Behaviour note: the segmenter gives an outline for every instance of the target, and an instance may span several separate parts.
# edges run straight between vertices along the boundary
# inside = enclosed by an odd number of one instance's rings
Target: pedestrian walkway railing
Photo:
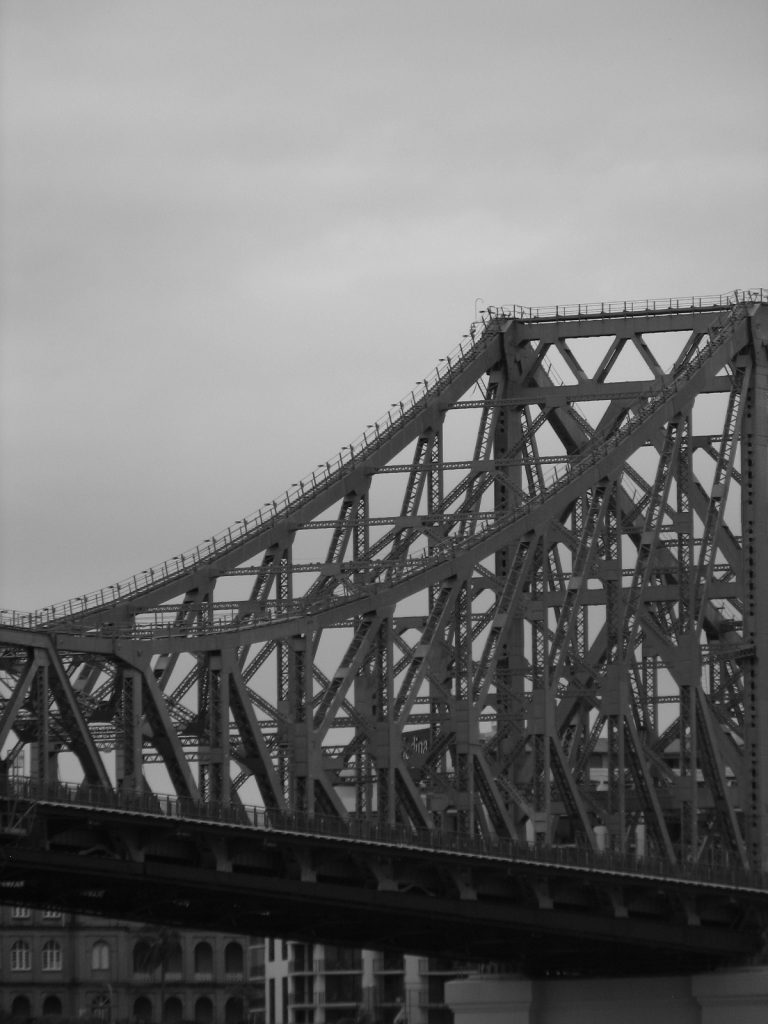
[[[747,870],[724,851],[712,851],[698,862],[672,861],[634,851],[596,850],[586,845],[551,845],[500,836],[496,837],[386,823],[372,818],[345,818],[152,793],[134,793],[81,784],[39,781],[28,777],[14,776],[0,781],[0,822],[25,821],[31,831],[35,825],[34,807],[50,805],[91,808],[111,812],[203,823],[264,832],[282,833],[365,844],[509,861],[518,864],[653,878],[768,894],[768,874],[760,870]],[[0,823],[0,839],[4,828]]]

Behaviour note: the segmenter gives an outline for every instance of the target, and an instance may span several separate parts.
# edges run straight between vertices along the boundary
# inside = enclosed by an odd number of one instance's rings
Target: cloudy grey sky
[[[473,317],[475,302],[532,304],[704,293],[768,284],[768,77],[765,66],[768,8],[763,0],[464,0],[206,0],[2,0],[0,235],[0,605],[28,609],[104,585],[185,549],[270,499],[352,439],[455,347]]]

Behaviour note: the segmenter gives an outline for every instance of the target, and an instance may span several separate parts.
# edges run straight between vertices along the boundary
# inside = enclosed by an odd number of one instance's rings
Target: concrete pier
[[[446,983],[446,1001],[453,1011],[455,1024],[602,1024],[619,1020],[623,1024],[764,1024],[768,1019],[768,967],[760,966],[690,976],[564,980],[531,980],[519,976],[480,974]]]

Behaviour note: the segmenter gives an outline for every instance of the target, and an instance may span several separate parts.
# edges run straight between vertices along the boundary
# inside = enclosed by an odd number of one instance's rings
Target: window
[[[42,915],[44,920],[60,920],[62,916],[62,912],[55,910],[45,910]]]
[[[213,972],[213,951],[209,942],[200,942],[195,946],[194,953],[194,972],[196,976],[212,977]]]
[[[14,998],[11,1007],[11,1013],[14,1018],[26,1019],[31,1017],[31,1006],[29,998],[25,995],[19,995]]]
[[[151,950],[148,942],[141,940],[134,945],[133,956],[133,967],[134,973],[149,973],[150,969]]]
[[[91,963],[92,970],[105,970],[109,969],[110,963],[110,952],[108,944],[103,941],[98,941],[92,946]]]
[[[213,1006],[211,999],[208,997],[201,997],[196,1001],[195,1008],[195,1017],[194,1015],[195,1024],[210,1024],[214,1021]]]
[[[62,952],[60,944],[54,940],[50,940],[43,945],[41,965],[43,971],[60,971],[62,968]]]
[[[168,976],[175,975],[181,975],[183,968],[183,953],[182,948],[177,938],[173,937],[169,943],[165,968]]]
[[[133,1014],[137,1024],[148,1024],[152,1018],[152,1005],[150,999],[145,996],[140,996],[134,1001]]]
[[[183,1018],[183,1008],[181,1000],[178,996],[172,996],[166,1000],[162,1016],[162,1020],[171,1024],[175,1024],[175,1022],[182,1022]]]
[[[241,944],[236,942],[229,942],[225,948],[225,971],[227,975],[236,975],[238,978],[242,976],[244,968],[244,962],[243,949]],[[237,978],[229,979],[227,980],[237,980]]]
[[[182,974],[182,950],[177,938],[172,934],[155,936],[149,940],[141,939],[136,943],[133,949],[133,972],[139,974],[152,974],[162,966],[167,976]]]
[[[225,1004],[225,1009],[224,1024],[238,1024],[244,1020],[245,1014],[245,1007],[242,997],[230,997]],[[287,1009],[285,1018],[287,1020]]]
[[[20,940],[13,943],[11,948],[10,967],[12,971],[26,971],[31,970],[31,956],[29,943]]]
[[[111,1016],[111,998],[110,993],[99,993],[93,997],[91,1004],[91,1017],[97,1021],[109,1021]]]
[[[25,919],[29,919],[31,916],[30,908],[21,906],[14,906],[12,909],[12,919],[16,920]]]

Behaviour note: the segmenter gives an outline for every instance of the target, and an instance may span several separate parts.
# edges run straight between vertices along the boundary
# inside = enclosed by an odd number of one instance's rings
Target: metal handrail
[[[649,314],[720,311],[731,306],[747,302],[768,302],[768,289],[742,289],[726,293],[699,296],[636,300],[624,300],[560,305],[544,307],[527,307],[518,305],[489,307],[496,315],[506,315],[519,320],[541,322],[555,320],[569,320],[592,319],[608,316],[639,316]]]
[[[134,794],[82,784],[38,781],[30,777],[16,776],[0,780],[0,798],[40,805],[49,804],[83,807],[222,825],[268,832],[297,834],[395,847],[505,860],[532,866],[542,865],[679,881],[711,887],[746,889],[768,895],[768,872],[746,869],[723,850],[705,862],[689,863],[613,850],[597,851],[581,846],[552,846],[505,837],[487,837],[461,832],[420,829],[357,818],[345,819],[296,811],[285,811],[152,793]]]

